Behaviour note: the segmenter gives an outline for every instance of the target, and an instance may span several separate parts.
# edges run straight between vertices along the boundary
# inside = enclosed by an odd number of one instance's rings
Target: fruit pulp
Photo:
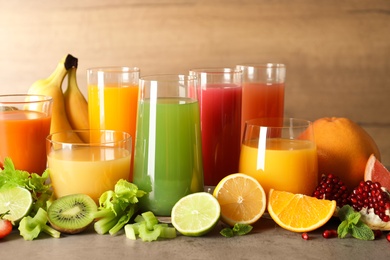
[[[241,150],[239,172],[247,174],[257,179],[264,189],[267,196],[271,188],[276,190],[285,191],[297,194],[311,195],[315,189],[318,183],[317,156],[316,148],[314,142],[303,140],[293,140],[277,138],[267,139],[266,148],[263,150],[258,148],[258,140],[253,140],[242,145]]]
[[[206,186],[216,186],[222,178],[238,171],[241,140],[240,126],[241,122],[241,105],[242,89],[240,85],[230,84],[208,84],[199,91],[199,99],[201,115],[202,147],[204,171],[204,182]]]
[[[41,174],[45,171],[47,159],[46,156],[46,138],[49,134],[50,130],[51,116],[48,116],[44,113],[35,111],[23,110],[13,110],[11,111],[4,111],[0,112],[0,159],[2,163],[5,157],[10,157],[13,162],[16,169],[23,170],[33,173]]]
[[[243,135],[245,124],[247,120],[258,118],[282,118],[284,113],[284,95],[285,83],[246,83],[244,82],[242,86],[242,108],[241,131],[241,135]]]
[[[139,89],[138,85],[123,85],[119,86],[114,84],[106,84],[103,89],[95,85],[88,86],[88,105],[90,129],[113,130],[128,132],[132,138],[132,154],[134,154],[134,145],[136,125],[138,98],[138,93]],[[130,170],[130,175],[129,179],[132,180],[132,164]],[[133,157],[130,163],[133,164]]]
[[[123,148],[111,147],[91,147],[80,147],[69,149],[63,149],[51,151],[48,156],[48,162],[50,173],[50,177],[52,184],[54,193],[57,198],[67,195],[79,193],[87,194],[97,202],[101,194],[108,190],[113,190],[118,180],[122,179],[129,180],[130,162],[131,158],[129,150]]]
[[[191,99],[167,98],[169,99],[161,98],[151,104],[150,100],[141,100],[139,106],[139,112],[134,160],[134,175],[133,182],[142,190],[149,193],[141,197],[139,203],[143,211],[151,211],[157,215],[162,216],[170,216],[172,208],[177,201],[184,196],[194,192],[203,191],[203,176],[199,114],[199,107],[197,101]]]

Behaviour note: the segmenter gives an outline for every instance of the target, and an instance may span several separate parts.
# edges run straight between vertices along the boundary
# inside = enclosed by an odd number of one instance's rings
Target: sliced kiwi
[[[48,219],[51,225],[57,230],[64,233],[73,234],[79,233],[86,229],[93,221],[93,213],[97,211],[97,206],[94,200],[90,196],[83,194],[74,194],[61,197],[52,202],[47,211],[48,215]]]

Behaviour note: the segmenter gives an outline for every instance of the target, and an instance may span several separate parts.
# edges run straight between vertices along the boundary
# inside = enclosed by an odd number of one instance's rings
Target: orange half
[[[273,220],[284,229],[295,232],[308,232],[317,229],[325,224],[334,214],[336,207],[336,201],[332,200],[319,199],[310,196],[282,191],[279,191],[271,189],[269,193],[268,208],[268,212]]]
[[[213,194],[218,201],[221,207],[221,220],[232,227],[235,223],[245,224],[253,224],[262,216],[266,208],[266,196],[263,188],[256,179],[248,175],[240,173],[235,173],[227,176],[220,181],[216,187]]]

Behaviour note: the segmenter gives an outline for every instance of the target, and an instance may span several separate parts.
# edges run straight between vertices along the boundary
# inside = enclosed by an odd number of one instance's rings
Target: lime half
[[[213,229],[218,222],[220,217],[221,209],[219,203],[215,197],[211,194],[206,192],[198,192],[186,196],[182,198],[176,203],[172,209],[171,216],[172,225],[175,227],[177,231],[184,235],[189,236],[201,236],[207,233]]]
[[[0,213],[4,213],[8,211],[10,212],[3,217],[9,220],[12,222],[16,222],[25,216],[29,211],[31,207],[33,202],[31,194],[27,189],[20,187],[14,187],[6,189],[0,191]]]

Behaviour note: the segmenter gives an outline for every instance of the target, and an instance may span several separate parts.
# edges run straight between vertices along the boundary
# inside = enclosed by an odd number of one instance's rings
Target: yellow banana
[[[64,79],[68,72],[68,69],[76,65],[77,63],[77,58],[73,57],[72,55],[68,54],[59,62],[56,68],[48,78],[44,79],[40,79],[33,83],[28,90],[28,94],[35,94],[51,96],[53,99],[52,113],[50,133],[58,132],[68,130],[72,130],[71,124],[70,124],[66,114],[64,101],[62,89],[62,83]],[[75,135],[74,139],[68,141],[75,142],[80,142],[80,139]]]
[[[88,105],[87,101],[82,92],[81,92],[77,83],[77,77],[76,75],[77,67],[73,67],[68,70],[68,84],[67,88],[64,92],[65,110],[69,121],[73,129],[89,129]]]

